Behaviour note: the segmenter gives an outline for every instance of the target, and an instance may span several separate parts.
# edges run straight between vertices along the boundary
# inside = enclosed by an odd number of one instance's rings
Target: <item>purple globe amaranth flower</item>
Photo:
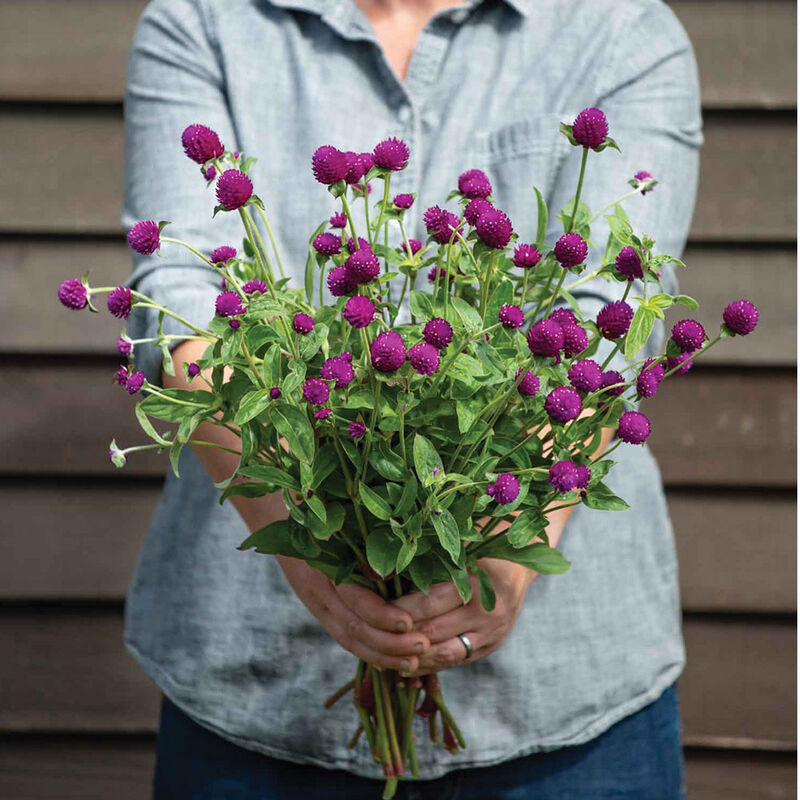
[[[671,372],[674,368],[675,372],[673,374],[678,375],[682,375],[687,373],[695,363],[693,358],[694,352],[687,352],[682,354],[679,356],[668,356],[666,360],[666,368],[667,372]]]
[[[352,191],[355,197],[366,197],[371,194],[372,190],[372,183],[357,183],[352,185]]]
[[[355,295],[347,300],[343,310],[343,316],[355,329],[365,328],[372,322],[375,316],[376,310],[374,303],[367,297],[360,295]]]
[[[538,392],[540,388],[540,379],[529,370],[527,370],[523,376],[517,387],[519,394],[526,396],[535,396]],[[515,380],[518,380],[524,369],[521,368],[516,371]]]
[[[116,348],[118,353],[123,356],[130,356],[133,350],[133,343],[129,340],[123,336],[119,336],[116,341]]]
[[[368,241],[364,238],[359,236],[356,245],[356,241],[353,237],[349,237],[346,242],[348,253],[352,254],[361,249],[366,249],[370,251],[371,247]]]
[[[322,408],[314,411],[313,415],[315,419],[322,420],[327,420],[330,416],[333,411],[329,408]]]
[[[131,311],[133,300],[131,289],[127,287],[121,286],[111,291],[107,298],[107,307],[110,313],[115,317],[119,319],[127,319]]]
[[[723,321],[733,333],[742,336],[747,335],[756,329],[759,319],[759,315],[757,307],[751,302],[745,299],[741,299],[728,304],[723,311]]]
[[[333,267],[328,274],[327,278],[327,282],[330,293],[336,297],[347,295],[354,291],[358,285],[358,276],[353,273],[344,266]]]
[[[212,165],[206,169],[201,171],[207,183],[211,183],[215,178],[217,174],[216,168]]]
[[[660,383],[656,375],[651,372],[641,371],[637,377],[636,384],[636,390],[639,397],[646,399],[654,396],[658,389]]]
[[[602,373],[602,380],[600,388],[604,389],[604,395],[615,397],[621,395],[625,390],[625,380],[620,372],[613,370],[609,370]]]
[[[564,345],[564,334],[562,328],[557,322],[548,319],[537,322],[528,330],[527,341],[530,351],[535,355],[550,357],[558,357],[560,351]]]
[[[449,345],[453,338],[453,329],[449,322],[441,318],[433,318],[425,324],[423,331],[423,337],[426,342],[439,350],[443,350]]]
[[[158,224],[152,220],[144,220],[136,223],[128,230],[127,239],[129,245],[133,250],[141,255],[150,255],[160,248],[160,229]]]
[[[573,122],[573,136],[576,142],[585,148],[595,150],[601,145],[608,134],[608,124],[605,114],[598,108],[586,108],[579,113]]]
[[[234,169],[228,169],[221,174],[216,185],[216,196],[221,206],[227,210],[235,210],[244,206],[253,194],[253,184],[249,177],[242,171]]]
[[[623,442],[636,445],[644,443],[651,433],[651,425],[647,416],[640,412],[634,411],[626,411],[621,416],[618,422],[617,435]]]
[[[312,243],[313,248],[319,253],[326,256],[333,256],[341,253],[341,238],[334,234],[328,232],[324,232],[315,237]]]
[[[437,243],[442,244],[447,244],[456,238],[455,233],[462,228],[462,220],[455,214],[448,211],[444,215],[435,230],[431,231],[432,236]]]
[[[464,210],[464,217],[468,224],[474,227],[482,214],[486,211],[495,207],[488,200],[479,197],[471,200],[466,206]]]
[[[665,378],[665,367],[663,362],[655,358],[649,358],[645,360],[640,372],[654,375],[657,379],[659,383]]]
[[[518,498],[520,491],[520,483],[516,476],[510,473],[502,473],[497,476],[496,481],[488,485],[487,490],[487,494],[499,505],[506,505],[512,503]]]
[[[537,266],[543,256],[534,244],[519,244],[514,250],[512,258],[513,264],[519,268],[528,269]]]
[[[578,481],[576,485],[577,489],[587,489],[591,478],[591,469],[585,465],[579,464],[575,465],[578,473]]]
[[[225,291],[218,295],[215,301],[215,310],[218,315],[224,317],[232,317],[246,312],[246,307],[241,305],[241,298],[235,291]]]
[[[344,229],[347,225],[347,218],[345,212],[335,212],[329,219],[329,223],[332,228],[339,229]]]
[[[603,378],[603,372],[600,366],[596,361],[589,359],[585,359],[574,363],[568,372],[568,378],[573,387],[581,392],[590,393],[597,391],[601,386]]]
[[[369,170],[370,166],[360,154],[348,150],[344,155],[347,160],[348,166],[348,170],[344,177],[345,182],[350,185],[357,184]]]
[[[326,380],[333,380],[335,388],[339,389],[344,388],[354,380],[354,372],[351,361],[348,360],[342,355],[329,358],[324,362],[320,370],[321,377]]]
[[[554,422],[565,423],[579,416],[582,409],[582,401],[580,395],[573,387],[561,386],[552,390],[546,397],[544,407],[546,412]]]
[[[504,249],[512,237],[513,227],[510,219],[505,213],[493,207],[484,211],[478,218],[475,228],[479,239],[488,246],[497,249]]]
[[[438,266],[434,265],[428,272],[427,278],[429,283],[433,283],[438,279],[449,282],[453,280],[455,276],[447,271],[446,267]]]
[[[498,321],[504,328],[511,329],[519,329],[524,323],[524,315],[522,309],[514,305],[504,305],[499,309],[498,316]]]
[[[396,194],[393,200],[394,207],[404,210],[411,208],[414,202],[414,195],[406,193]]]
[[[124,386],[125,389],[128,394],[133,395],[140,391],[145,381],[145,375],[143,371],[133,371],[130,376],[128,376],[127,381]]]
[[[423,248],[423,244],[419,239],[408,239],[408,247],[404,241],[399,247],[400,252],[412,257]]]
[[[280,388],[277,386],[272,386],[269,391],[269,395],[270,399],[274,400],[280,398],[282,393]]]
[[[484,172],[478,169],[470,169],[461,174],[458,179],[458,190],[465,197],[471,199],[488,197],[492,192],[492,187],[488,178]]]
[[[241,327],[241,323],[239,319],[233,318],[228,321],[229,326],[233,331],[237,330]]]
[[[684,319],[679,321],[672,327],[671,338],[681,352],[690,352],[701,348],[705,341],[706,335],[703,326],[695,320],[691,319]]]
[[[224,147],[218,135],[213,129],[201,124],[193,124],[186,127],[182,133],[181,140],[185,154],[193,161],[201,165],[212,159],[221,157],[224,153]]]
[[[222,246],[218,247],[211,252],[209,259],[213,264],[223,264],[234,258],[237,256],[237,249],[226,245]]]
[[[560,494],[566,493],[573,490],[578,486],[579,474],[577,467],[572,461],[566,460],[562,460],[553,464],[550,468],[548,474],[548,480],[556,492]]]
[[[625,301],[612,301],[602,308],[597,316],[596,321],[597,326],[604,338],[612,340],[622,337],[627,333],[634,314],[633,309]]]
[[[654,179],[654,176],[650,172],[642,170],[635,173],[634,180],[640,183],[650,180]],[[649,186],[641,190],[641,194],[644,195],[648,192],[653,190],[654,186]]]
[[[548,318],[556,322],[563,327],[570,325],[575,325],[579,324],[575,314],[570,310],[566,308],[557,308],[550,314]]]
[[[564,344],[563,349],[564,355],[568,358],[572,358],[582,352],[588,347],[589,342],[587,330],[578,324],[564,324],[561,326],[564,336]]]
[[[362,437],[366,434],[367,428],[362,422],[358,421],[353,421],[348,426],[348,432],[350,436],[354,439],[358,439]]]
[[[117,371],[114,375],[112,380],[119,385],[124,388],[126,386],[128,378],[128,369],[124,366],[119,366]]]
[[[245,294],[266,294],[269,290],[268,285],[263,281],[259,279],[254,279],[245,283],[242,287],[242,289]]]
[[[316,180],[325,185],[333,185],[347,176],[350,166],[346,155],[336,148],[329,145],[323,145],[316,149],[312,157],[312,171]]]
[[[399,171],[405,168],[409,162],[410,152],[408,146],[401,140],[395,137],[391,137],[378,143],[373,149],[372,154],[375,165],[384,170]]]
[[[642,261],[640,256],[636,249],[631,246],[626,246],[620,251],[615,260],[615,266],[618,273],[623,276],[629,281],[643,277]]]
[[[424,342],[411,347],[408,354],[411,365],[419,374],[429,376],[437,372],[440,366],[440,357],[439,350],[431,344]]]
[[[294,331],[301,335],[308,335],[313,329],[315,324],[313,318],[303,312],[299,312],[294,315],[292,323]]]
[[[391,372],[397,370],[405,363],[407,354],[405,345],[401,336],[396,331],[387,331],[378,335],[370,345],[370,352],[371,362],[374,368],[382,372]]]
[[[304,399],[312,405],[324,405],[328,402],[330,395],[330,388],[324,380],[317,378],[309,378],[302,384],[302,392]]]
[[[79,279],[68,279],[61,283],[57,292],[59,301],[66,307],[72,310],[80,310],[84,308],[88,305],[88,293],[86,288]]]
[[[187,373],[188,377],[192,378],[199,374],[201,370],[199,366],[196,362],[192,362],[187,365]]]
[[[357,276],[360,283],[366,283],[372,281],[380,275],[380,263],[377,257],[372,250],[368,246],[364,247],[363,246],[348,257],[344,265],[353,275]]]
[[[566,233],[559,238],[554,247],[554,255],[561,266],[566,269],[583,263],[588,255],[588,246],[585,240],[577,233]]]

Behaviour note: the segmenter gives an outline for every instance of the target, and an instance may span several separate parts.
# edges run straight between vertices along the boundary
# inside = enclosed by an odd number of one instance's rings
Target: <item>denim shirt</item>
[[[556,214],[574,194],[581,156],[557,130],[586,106],[601,107],[623,152],[590,153],[583,197],[594,212],[626,191],[633,173],[646,169],[660,180],[655,190],[626,204],[634,227],[657,240],[656,251],[681,255],[694,206],[702,122],[695,60],[686,32],[661,0],[476,0],[437,14],[421,32],[405,80],[397,79],[368,22],[353,0],[155,0],[146,9],[133,42],[126,97],[127,176],[123,224],[142,219],[172,219],[170,234],[204,251],[242,241],[237,214],[220,214],[212,220],[214,194],[180,148],[180,132],[192,122],[216,128],[226,146],[260,158],[252,171],[256,191],[264,201],[287,269],[301,286],[309,234],[338,207],[311,174],[310,157],[321,143],[362,152],[389,135],[403,138],[413,151],[409,168],[392,178],[392,192],[418,192],[408,235],[423,238],[422,210],[443,201],[463,170],[477,167],[489,173],[497,204],[509,214],[523,242],[536,237],[535,184],[543,191],[551,210],[548,243],[560,234]],[[419,729],[421,777],[436,778],[451,769],[493,764],[529,753],[585,742],[650,702],[678,677],[684,663],[674,544],[658,468],[648,448],[625,445],[616,450],[610,486],[632,506],[624,514],[576,508],[560,543],[573,566],[564,576],[538,577],[529,589],[514,628],[500,649],[489,657],[442,673],[443,689],[469,745],[455,757],[431,745]],[[163,692],[196,721],[239,745],[271,756],[380,777],[365,745],[345,747],[358,719],[348,702],[323,711],[323,699],[353,675],[356,659],[339,647],[298,600],[273,558],[236,550],[248,531],[232,505],[221,505],[211,479],[187,447],[182,457],[180,480],[169,476],[133,577],[126,607],[125,645]],[[211,319],[219,278],[183,250],[166,244],[161,255],[135,259],[131,284],[200,325]],[[621,294],[621,284],[594,281],[583,285],[577,296],[587,317]],[[140,309],[129,319],[129,333],[135,338],[155,334],[156,319]],[[150,379],[158,381],[160,359],[154,348],[139,346],[135,357]],[[602,219],[592,226],[592,239],[602,250],[608,227]],[[663,331],[658,328],[643,355],[657,353]],[[662,280],[674,292],[675,275],[667,268]],[[599,265],[599,250],[590,251],[589,268]]]

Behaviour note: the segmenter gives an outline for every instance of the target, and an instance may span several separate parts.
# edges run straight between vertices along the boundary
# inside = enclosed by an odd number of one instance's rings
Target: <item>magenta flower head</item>
[[[358,183],[368,171],[371,165],[363,158],[361,154],[350,151],[346,151],[344,155],[348,163],[348,170],[344,178],[345,182],[351,185]]]
[[[323,364],[320,370],[321,377],[326,380],[333,380],[335,388],[344,388],[352,382],[354,378],[354,372],[351,361],[342,356],[336,356],[327,359]]]
[[[333,185],[347,176],[350,166],[346,155],[333,146],[324,145],[316,149],[312,157],[312,171],[316,180],[325,185]]]
[[[367,283],[377,278],[380,273],[380,262],[371,249],[367,246],[362,246],[348,257],[345,263],[345,268],[358,278],[360,283]]]
[[[221,157],[224,152],[224,147],[217,133],[206,125],[192,124],[185,128],[182,134],[181,141],[185,154],[193,161],[201,165],[212,159]]]
[[[243,292],[246,294],[266,294],[269,290],[268,285],[263,281],[259,279],[254,279],[245,283],[242,287]]]
[[[729,303],[723,311],[723,320],[725,324],[733,333],[742,336],[747,335],[756,329],[759,319],[759,315],[757,307],[751,302],[747,300],[743,299]]]
[[[454,232],[460,228],[462,223],[458,216],[437,206],[433,206],[426,211],[423,216],[423,221],[426,227],[427,232],[440,244],[448,244],[454,237]]]
[[[554,247],[554,255],[561,266],[566,269],[583,263],[588,255],[588,246],[584,239],[577,233],[566,233],[559,238]]]
[[[237,330],[241,327],[241,323],[239,319],[233,318],[228,321],[229,326],[233,331]]]
[[[628,411],[622,414],[618,422],[617,435],[623,442],[636,445],[644,443],[651,433],[651,425],[647,416],[640,412],[634,411]]]
[[[408,239],[408,247],[404,241],[398,249],[407,256],[412,257],[422,249],[423,244],[419,239]]]
[[[578,480],[576,488],[581,489],[587,489],[591,478],[591,469],[585,465],[580,464],[575,466],[578,473]]]
[[[306,314],[298,311],[294,316],[292,323],[295,332],[301,335],[308,335],[313,329],[315,324],[313,318]]]
[[[196,362],[192,362],[187,365],[187,373],[188,377],[192,378],[199,374],[201,370],[199,366]]]
[[[671,334],[671,339],[682,353],[695,351],[703,346],[706,334],[702,325],[694,319],[682,319],[673,326]]]
[[[564,336],[564,344],[563,349],[564,353],[567,358],[572,358],[585,350],[589,345],[588,335],[585,328],[577,324],[563,324],[562,329]]]
[[[401,336],[396,331],[387,331],[378,335],[373,341],[370,347],[371,362],[374,368],[382,372],[392,372],[398,369],[405,363],[407,354],[405,345]]]
[[[425,342],[410,347],[408,355],[411,365],[419,374],[429,376],[437,372],[440,366],[440,357],[439,350],[435,347]]]
[[[58,289],[58,299],[64,306],[72,310],[80,310],[86,307],[88,303],[88,296],[87,289],[79,279],[68,279],[61,283]]]
[[[480,240],[488,246],[498,249],[504,249],[510,240],[513,230],[511,221],[505,213],[494,207],[483,212],[478,218],[475,229]]]
[[[577,488],[580,477],[577,467],[572,461],[566,460],[555,462],[550,468],[548,474],[548,480],[558,494],[562,494]]]
[[[408,146],[402,141],[394,136],[378,143],[373,150],[372,155],[375,165],[382,169],[392,171],[399,171],[405,168],[409,162],[410,152]]]
[[[568,378],[573,387],[580,392],[589,393],[594,392],[600,388],[603,380],[603,373],[599,364],[593,360],[589,359],[585,359],[574,363],[568,372]]]
[[[356,247],[356,241],[353,237],[349,237],[346,242],[346,246],[349,253],[351,254],[355,253],[358,249],[371,249],[369,242],[364,238],[359,236],[357,241],[358,243]]]
[[[152,220],[144,220],[136,223],[128,230],[127,239],[129,245],[133,250],[141,255],[149,255],[159,249],[160,245],[160,229],[158,224]]]
[[[546,412],[554,422],[565,423],[579,416],[582,409],[582,401],[580,395],[573,387],[561,386],[554,389],[546,396],[544,407]]]
[[[476,169],[470,169],[460,175],[458,179],[458,190],[465,197],[471,199],[488,197],[492,192],[492,186],[487,176],[483,171]]]
[[[520,491],[520,487],[519,480],[512,473],[500,473],[495,482],[488,485],[487,490],[487,494],[499,505],[506,505],[512,503],[518,498]]]
[[[574,313],[570,310],[566,308],[556,308],[550,315],[548,318],[558,323],[563,328],[568,325],[577,325],[578,321]]]
[[[625,390],[625,380],[620,372],[613,370],[603,371],[601,386],[604,390],[604,395],[611,397],[615,397],[621,395]]]
[[[608,134],[609,129],[605,114],[598,108],[586,108],[579,113],[573,124],[573,136],[576,142],[585,148],[595,150],[601,145]]]
[[[324,232],[315,237],[312,244],[314,249],[319,253],[326,256],[333,256],[339,254],[341,250],[341,238],[334,234],[328,232]]]
[[[596,320],[597,326],[604,338],[612,340],[622,337],[627,333],[634,313],[632,308],[626,303],[622,301],[612,301],[602,308],[598,314]]]
[[[213,264],[223,264],[234,258],[237,256],[237,252],[236,248],[224,245],[219,247],[218,247],[211,252],[209,259]]]
[[[343,316],[354,328],[358,329],[365,328],[373,321],[376,311],[375,305],[368,297],[360,295],[355,295],[347,300],[343,310]]]
[[[638,395],[643,398],[650,398],[655,395],[660,383],[664,379],[665,373],[665,368],[664,363],[653,358],[648,358],[644,363],[637,377],[636,385]]]
[[[210,184],[215,178],[217,174],[216,168],[212,165],[206,169],[201,171],[206,181]]]
[[[428,282],[433,283],[438,279],[449,282],[453,280],[454,276],[448,273],[445,267],[434,265],[428,272],[427,278]]]
[[[550,357],[558,357],[560,351],[564,345],[564,334],[560,325],[552,320],[540,320],[528,330],[527,341],[530,351],[535,355]]]
[[[527,370],[518,385],[518,393],[524,396],[535,396],[538,392],[540,388],[540,379],[529,370]],[[515,380],[519,379],[523,370],[521,368],[516,371]]]
[[[464,212],[464,217],[468,224],[474,227],[476,224],[480,216],[486,211],[493,208],[492,203],[485,199],[478,197],[470,201],[466,206]]]
[[[625,246],[620,252],[616,258],[615,263],[616,270],[629,281],[643,277],[643,272],[641,259],[639,254],[632,246]]]
[[[225,291],[218,295],[215,302],[215,310],[218,315],[224,317],[232,317],[244,313],[247,309],[241,305],[241,298],[235,291]]]
[[[449,322],[441,318],[433,318],[425,324],[423,331],[423,337],[426,342],[439,350],[445,349],[453,339],[453,329]]]
[[[644,183],[652,180],[655,178],[650,172],[642,170],[635,173],[634,178],[635,183]],[[648,186],[646,184],[644,189],[643,187],[640,194],[644,195],[648,192],[653,190],[655,184]]]
[[[353,421],[348,426],[348,432],[350,436],[354,439],[358,439],[364,436],[367,430],[365,425],[359,421]]]
[[[410,209],[414,202],[414,195],[406,193],[396,194],[393,200],[394,207],[404,210]]]
[[[313,415],[315,419],[322,420],[327,420],[330,416],[333,411],[329,408],[322,408],[314,411]]]
[[[680,356],[668,356],[666,360],[666,370],[670,373],[674,368],[675,372],[673,374],[678,375],[682,375],[687,373],[691,369],[694,364],[693,356],[694,352],[682,353]]]
[[[522,309],[514,305],[504,305],[499,309],[498,318],[499,323],[505,328],[510,329],[519,329],[524,323],[524,315]]]
[[[107,307],[110,313],[115,317],[121,319],[127,319],[131,311],[133,299],[131,289],[127,287],[120,286],[110,292],[107,299]]]
[[[347,218],[344,212],[335,212],[329,219],[329,223],[332,228],[339,229],[344,229],[347,225]]]
[[[274,400],[280,398],[282,393],[280,388],[277,386],[273,386],[269,391],[269,395],[270,399]]]
[[[324,380],[317,378],[309,378],[302,384],[302,393],[305,400],[313,405],[323,405],[328,402],[330,395],[330,388]]]
[[[514,250],[512,258],[514,265],[520,268],[526,269],[535,267],[540,262],[542,255],[536,246],[532,244],[520,244]]]
[[[358,276],[342,265],[334,268],[328,273],[327,280],[328,287],[332,295],[336,297],[347,295],[354,291],[358,285]]]
[[[140,391],[145,381],[145,375],[143,371],[134,371],[127,379],[127,381],[124,386],[125,389],[128,394],[133,395]]]
[[[124,336],[119,336],[116,341],[116,348],[118,353],[123,356],[130,356],[133,350],[133,343],[128,339]]]
[[[124,388],[126,386],[128,378],[128,369],[124,366],[120,365],[117,371],[114,375],[112,380],[119,385]]]
[[[234,169],[228,169],[223,172],[216,183],[216,195],[221,206],[227,210],[235,210],[243,207],[253,194],[253,185],[251,180],[244,172]]]

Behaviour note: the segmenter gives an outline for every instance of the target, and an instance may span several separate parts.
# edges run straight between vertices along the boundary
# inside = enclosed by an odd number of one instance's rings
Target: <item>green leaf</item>
[[[368,534],[366,541],[366,553],[369,564],[378,574],[384,577],[394,571],[403,544],[402,540],[393,535],[386,527],[375,529]]]
[[[442,510],[439,514],[433,513],[431,520],[440,542],[444,548],[449,554],[455,563],[457,563],[461,552],[461,541],[458,526],[454,518],[450,512],[446,510]]]
[[[675,301],[671,295],[663,293],[653,295],[649,298],[648,305],[652,305],[664,309],[671,307]]]
[[[176,422],[180,421],[183,417],[191,415],[202,409],[211,409],[214,402],[214,397],[209,391],[201,390],[162,389],[159,395],[150,395],[139,404],[145,414],[167,421]]]
[[[433,561],[429,558],[415,558],[408,567],[408,572],[416,588],[427,594],[433,579]]]
[[[328,327],[323,324],[316,324],[311,333],[304,337],[301,337],[300,348],[300,354],[302,359],[307,360],[311,359],[317,352],[326,340],[328,335]]]
[[[296,407],[284,402],[274,401],[269,410],[269,418],[281,437],[286,440],[293,455],[300,460],[310,464],[314,462],[315,442],[313,430],[306,415]]]
[[[516,548],[520,548],[529,544],[533,538],[546,528],[547,521],[538,508],[526,509],[517,516],[506,533],[509,542]]]
[[[543,249],[545,244],[548,220],[548,210],[547,205],[541,192],[535,185],[533,188],[536,195],[537,207],[537,226],[536,243],[539,249]]]
[[[587,507],[597,510],[623,511],[629,508],[629,505],[621,498],[615,495],[613,491],[602,482],[598,482],[595,486],[590,487],[582,501]]]
[[[636,309],[628,332],[625,341],[624,354],[626,359],[630,361],[639,351],[644,346],[652,331],[656,318],[656,314],[650,309],[643,305]]]
[[[325,507],[322,501],[314,493],[309,497],[304,498],[306,504],[316,516],[323,524],[327,524],[327,516]]]
[[[687,295],[677,295],[674,299],[676,303],[680,303],[691,310],[696,311],[699,306],[698,302],[693,298]]]
[[[492,325],[498,322],[499,309],[504,305],[513,303],[513,287],[511,281],[503,280],[497,287],[492,294],[488,304],[485,319],[487,325]]]
[[[163,446],[169,446],[170,442],[156,431],[154,427],[148,418],[145,411],[142,407],[142,402],[136,404],[135,409],[135,413],[140,426],[145,433],[157,443]]]
[[[289,489],[300,491],[300,486],[298,482],[288,471],[269,466],[252,466],[243,468],[238,471],[239,475],[255,480]]]
[[[631,225],[626,216],[621,216],[615,212],[614,214],[605,215],[604,219],[608,222],[611,234],[621,243],[625,246],[630,246],[633,230]]]
[[[482,329],[482,321],[478,312],[475,308],[460,297],[455,296],[450,298],[453,307],[458,315],[461,319],[465,328],[468,333],[472,334],[476,333]]]
[[[387,502],[371,489],[363,483],[359,483],[358,492],[360,498],[368,510],[376,517],[387,522],[392,514],[391,509]]]
[[[413,510],[418,490],[418,482],[414,476],[410,475],[406,480],[401,497],[395,509],[394,514],[399,517],[404,518]]]
[[[560,551],[538,542],[522,548],[515,548],[501,535],[492,537],[487,543],[480,547],[479,558],[489,557],[509,560],[523,565],[541,574],[561,574],[569,568],[570,563]]]
[[[259,389],[245,394],[242,398],[233,420],[235,425],[241,425],[251,420],[267,408],[272,401],[269,395],[269,390],[265,389]]]
[[[485,407],[485,401],[473,398],[465,400],[460,400],[456,401],[456,408],[459,430],[462,434],[468,432],[474,421]]]
[[[417,290],[410,291],[409,299],[411,312],[417,319],[428,320],[435,316],[432,305],[431,296],[429,293]]]
[[[480,598],[482,606],[487,612],[492,612],[496,604],[496,596],[488,575],[482,568],[477,567],[476,572],[479,580],[480,588]]]
[[[414,462],[417,474],[422,485],[426,486],[430,485],[443,470],[443,466],[441,458],[433,445],[429,440],[420,434],[415,434],[413,445],[413,454]]]
[[[322,233],[327,225],[327,221],[323,221],[313,233],[309,242],[308,254],[305,269],[305,275],[304,286],[307,299],[309,303],[313,303],[314,288],[316,268],[316,252],[313,247],[312,243],[316,236]]]
[[[465,568],[455,569],[446,564],[452,580],[462,600],[465,604],[471,600],[473,592],[472,584],[469,578],[469,574]]]
[[[265,386],[271,388],[279,384],[281,375],[281,359],[280,346],[277,344],[272,344],[266,352],[262,366],[262,374]]]
[[[246,538],[238,548],[240,550],[247,550],[253,548],[259,553],[271,555],[283,555],[291,557],[302,557],[292,543],[291,538],[291,524],[289,520],[282,520],[272,523],[256,531]]]
[[[399,574],[408,567],[417,551],[417,544],[416,540],[409,540],[403,542],[397,557],[396,566],[396,570]]]
[[[381,476],[390,481],[403,481],[408,475],[408,470],[405,463],[400,455],[392,451],[384,440],[380,439],[378,443],[378,446],[371,451],[369,458],[369,463]]]

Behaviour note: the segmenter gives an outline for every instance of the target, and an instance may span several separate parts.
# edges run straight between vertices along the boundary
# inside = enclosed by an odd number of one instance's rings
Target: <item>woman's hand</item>
[[[337,586],[327,577],[301,560],[280,556],[275,557],[297,596],[328,632],[343,648],[369,663],[385,669],[392,669],[411,674],[419,669],[421,655],[430,649],[430,640],[420,631],[412,631],[413,621],[409,612],[386,601],[369,589],[356,584],[342,584]]]

